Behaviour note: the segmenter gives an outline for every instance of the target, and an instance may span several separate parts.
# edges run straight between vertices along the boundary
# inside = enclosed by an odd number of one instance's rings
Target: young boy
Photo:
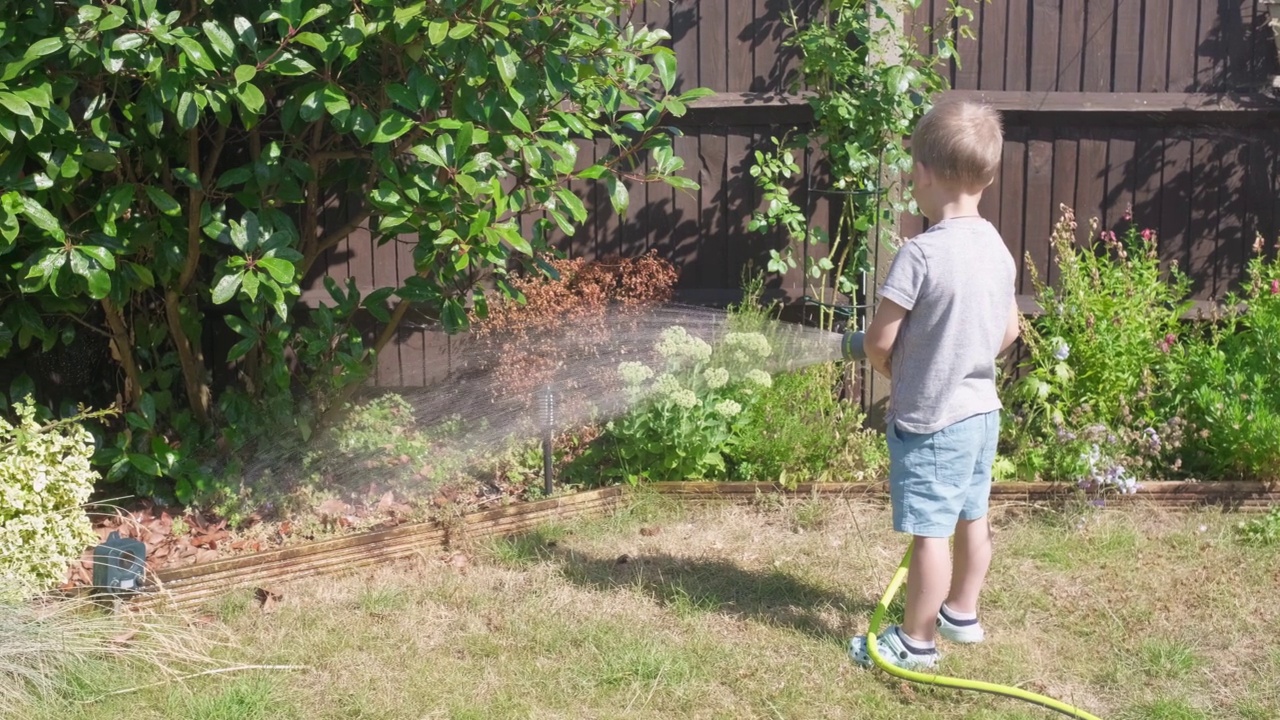
[[[953,642],[978,643],[985,637],[977,615],[979,595],[992,555],[987,514],[992,468],[999,432],[1001,403],[995,386],[996,360],[1019,335],[1014,292],[1016,265],[996,228],[978,214],[979,200],[994,178],[1000,161],[1003,141],[999,115],[989,107],[962,101],[937,105],[921,119],[912,137],[914,198],[933,226],[900,249],[881,290],[882,300],[865,337],[865,352],[873,368],[893,380],[886,428],[891,459],[890,480],[894,530],[912,535],[914,548],[907,581],[904,624],[884,629],[877,639],[879,655],[902,668],[918,670],[935,668],[940,658],[934,639],[936,633]],[[864,635],[850,642],[850,656],[861,665],[871,666]],[[954,574],[947,539],[955,537]]]

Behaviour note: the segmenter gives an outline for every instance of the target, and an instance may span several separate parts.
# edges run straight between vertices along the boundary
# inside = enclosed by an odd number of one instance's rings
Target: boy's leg
[[[895,531],[913,536],[914,550],[908,572],[905,621],[902,626],[886,627],[878,638],[880,655],[899,666],[916,669],[935,667],[939,656],[933,642],[938,613],[949,586],[950,564],[948,543],[965,502],[975,455],[969,426],[963,421],[935,433],[916,434],[899,431],[891,422],[887,434],[890,456],[890,490]],[[871,665],[865,636],[857,636],[850,642],[850,654],[858,664]]]
[[[927,644],[934,641],[938,612],[947,596],[948,580],[952,571],[948,539],[944,537],[925,537],[915,536],[913,540],[913,549],[907,577],[903,630],[910,638]]]
[[[947,639],[961,643],[976,643],[985,640],[985,634],[979,622],[977,613],[979,597],[992,560],[992,542],[988,517],[988,506],[991,482],[991,468],[994,461],[999,435],[1000,417],[998,411],[981,418],[979,450],[966,500],[955,532],[954,567],[948,595],[938,617],[938,629]]]
[[[945,600],[948,608],[959,613],[976,616],[979,596],[992,558],[992,546],[987,516],[974,520],[960,520],[955,535],[954,566],[949,593]]]

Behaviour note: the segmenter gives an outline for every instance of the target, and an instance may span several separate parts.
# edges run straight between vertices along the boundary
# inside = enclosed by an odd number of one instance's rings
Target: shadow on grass
[[[642,592],[683,618],[704,613],[716,613],[742,620],[751,620],[797,631],[818,639],[845,643],[848,631],[843,620],[832,621],[832,617],[849,619],[868,616],[875,605],[841,592],[825,588],[780,569],[761,571],[747,570],[727,560],[683,557],[662,553],[599,557],[564,550],[551,543],[547,557],[560,565],[564,578],[580,586],[603,591],[626,589]]]

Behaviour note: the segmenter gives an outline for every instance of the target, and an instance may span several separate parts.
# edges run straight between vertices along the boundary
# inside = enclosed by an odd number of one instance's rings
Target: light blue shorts
[[[996,453],[1000,428],[1000,411],[994,411],[965,419],[930,434],[909,433],[896,427],[896,423],[889,423],[887,438],[891,461],[889,479],[895,531],[923,537],[947,538],[953,535],[958,520],[978,520],[987,514],[991,482],[991,471]]]

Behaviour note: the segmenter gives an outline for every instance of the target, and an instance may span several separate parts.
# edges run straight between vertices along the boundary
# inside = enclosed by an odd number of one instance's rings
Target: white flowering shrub
[[[90,460],[95,448],[92,436],[78,422],[70,421],[42,427],[36,421],[34,403],[25,401],[17,404],[15,423],[0,417],[0,601],[18,599],[53,587],[63,579],[67,565],[77,559],[97,538],[83,509],[99,476],[91,467]]]
[[[740,441],[743,417],[760,396],[760,391],[772,384],[772,376],[763,368],[774,351],[768,338],[760,332],[728,332],[715,346],[689,333],[683,326],[673,326],[662,332],[654,347],[656,368],[636,361],[622,362],[616,372],[637,410],[608,426],[618,472],[628,482],[726,477],[733,447]]]

